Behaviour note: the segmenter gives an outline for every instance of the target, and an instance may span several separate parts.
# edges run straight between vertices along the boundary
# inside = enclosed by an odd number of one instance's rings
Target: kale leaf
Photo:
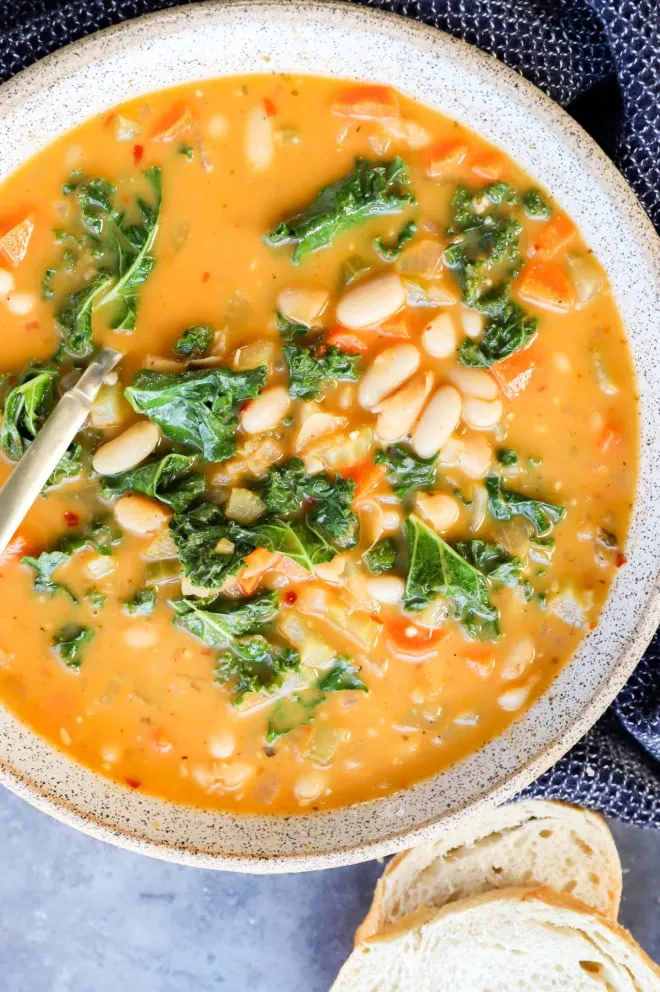
[[[563,520],[566,514],[566,509],[557,505],[531,498],[503,487],[502,478],[495,476],[489,476],[486,480],[486,487],[488,494],[488,510],[492,518],[498,521],[509,521],[517,516],[527,519],[533,527],[537,537],[543,537],[551,533],[554,525]]]
[[[178,550],[179,558],[185,574],[195,586],[216,590],[220,589],[227,578],[240,570],[244,558],[258,546],[259,540],[256,534],[227,519],[220,507],[211,502],[203,502],[181,514],[177,514],[170,523],[170,532]],[[221,540],[230,541],[234,548],[230,554],[215,551]]]
[[[283,345],[283,352],[289,373],[289,393],[292,397],[309,400],[316,398],[327,383],[339,380],[346,381],[358,381],[359,374],[360,355],[351,355],[333,346],[320,346],[316,344],[302,344],[292,343]]]
[[[521,572],[525,564],[524,559],[510,554],[498,544],[476,539],[468,541],[458,541],[454,548],[458,554],[494,582],[505,586],[514,587],[522,583]]]
[[[522,202],[526,215],[533,219],[539,219],[546,220],[551,216],[552,210],[542,197],[538,188],[532,188],[524,193],[522,197]]]
[[[419,518],[413,514],[405,521],[409,545],[409,569],[405,588],[404,603],[406,609],[418,611],[439,596],[444,597],[451,604],[454,618],[462,625],[470,637],[486,640],[496,640],[499,636],[499,613],[490,600],[487,581],[483,574],[461,556]]]
[[[279,515],[291,515],[300,512],[309,501],[313,504],[306,513],[306,523],[322,540],[332,542],[337,548],[348,549],[356,546],[359,534],[359,522],[352,509],[355,481],[338,476],[332,477],[324,473],[305,475],[304,464],[300,459],[295,458],[270,470],[261,494],[268,510]]]
[[[121,533],[117,531],[108,523],[102,519],[96,519],[85,531],[65,537],[51,550],[42,552],[37,556],[24,556],[20,561],[33,569],[35,574],[33,584],[35,592],[53,594],[60,590],[66,593],[73,602],[78,601],[69,588],[55,581],[53,577],[56,570],[70,560],[77,551],[91,547],[101,554],[110,555],[113,549],[121,540]]]
[[[213,341],[214,335],[213,329],[208,325],[193,325],[185,330],[173,347],[173,350],[176,355],[183,358],[199,358],[205,355]]]
[[[396,544],[392,538],[384,538],[364,554],[363,558],[369,569],[374,575],[379,575],[392,569],[395,563],[397,552]]]
[[[421,458],[416,455],[408,448],[401,444],[396,444],[377,452],[375,459],[376,465],[384,464],[387,468],[387,479],[396,495],[402,500],[415,488],[430,489],[436,484],[436,465],[437,457],[426,459]]]
[[[316,716],[317,707],[324,702],[326,698],[324,694],[320,692],[316,685],[307,690],[289,695],[275,702],[270,712],[266,737],[267,744],[271,744],[292,731],[312,723]]]
[[[135,469],[129,470],[116,476],[101,478],[99,488],[99,495],[105,500],[131,492],[138,492],[157,499],[173,508],[176,513],[181,513],[202,494],[205,488],[205,476],[201,473],[192,471],[197,457],[173,453],[169,453],[161,458],[153,460]]]
[[[44,487],[44,491],[54,488],[66,481],[79,477],[83,470],[83,448],[81,444],[73,442],[67,450],[56,467],[51,474]]]
[[[154,589],[146,588],[139,591],[122,605],[125,612],[132,616],[150,616],[154,611],[156,604],[156,597]]]
[[[254,533],[260,545],[273,552],[280,553],[296,561],[308,571],[312,571],[315,565],[330,561],[335,557],[336,551],[320,534],[316,533],[308,527],[304,520],[289,522],[278,518],[255,527]]]
[[[369,692],[367,686],[359,677],[358,673],[360,669],[355,666],[351,660],[342,656],[338,656],[329,672],[321,677],[318,683],[318,688],[323,692],[332,692],[353,690]]]
[[[537,332],[538,318],[527,314],[517,303],[509,301],[498,315],[489,319],[486,324],[482,338],[478,341],[465,340],[458,350],[458,358],[462,365],[488,367],[526,346]]]
[[[381,237],[377,237],[373,243],[374,250],[383,261],[388,262],[395,261],[401,254],[406,245],[412,240],[417,232],[417,224],[413,221],[409,221],[399,232],[393,244],[389,245],[385,243]]]
[[[87,358],[93,351],[93,341],[92,314],[95,305],[112,284],[112,277],[104,272],[96,275],[90,283],[81,289],[68,295],[63,306],[56,314],[56,320],[62,335],[63,349],[74,358]]]
[[[236,407],[241,401],[256,397],[266,380],[267,370],[262,366],[245,372],[233,371],[227,368],[213,368],[177,373],[161,373],[145,370],[138,372],[124,394],[135,411],[143,414],[159,425],[165,436],[175,443],[185,445],[200,453],[206,461],[222,461],[232,456],[236,450],[235,434],[238,423]]]
[[[172,601],[177,624],[199,638],[210,647],[219,651],[215,676],[219,683],[231,682],[235,702],[239,703],[247,693],[274,690],[289,672],[299,670],[300,657],[297,651],[271,643],[263,634],[278,613],[276,593],[268,593],[252,599],[238,601],[219,597],[212,602],[200,606],[189,600]]]
[[[322,188],[308,208],[284,221],[264,236],[265,243],[273,247],[294,243],[293,261],[295,265],[309,254],[330,245],[341,234],[373,217],[399,213],[407,206],[415,202],[410,187],[407,165],[399,158],[377,164],[358,158],[353,172],[331,185]]]
[[[79,670],[82,662],[85,649],[94,635],[94,629],[72,623],[63,626],[53,637],[53,648],[69,669]]]
[[[52,595],[61,590],[68,595],[71,600],[75,602],[77,597],[64,585],[53,580],[53,575],[59,567],[70,560],[71,555],[63,551],[55,549],[54,550],[41,552],[38,556],[25,556],[21,559],[22,563],[31,567],[34,571],[33,587],[35,592]]]

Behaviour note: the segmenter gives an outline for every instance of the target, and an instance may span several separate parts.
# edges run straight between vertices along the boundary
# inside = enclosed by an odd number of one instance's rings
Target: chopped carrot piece
[[[604,454],[608,453],[617,445],[621,442],[622,438],[620,431],[616,428],[609,424],[606,424],[600,433],[598,440],[598,449]]]
[[[160,142],[167,143],[175,140],[180,137],[192,128],[193,118],[192,111],[188,105],[176,105],[172,109],[167,112],[159,121],[152,135],[153,139]]]
[[[538,232],[534,241],[534,254],[544,259],[550,259],[567,246],[576,233],[576,228],[572,221],[564,214],[556,213]]]
[[[244,565],[237,577],[238,583],[244,595],[251,595],[256,589],[266,572],[276,564],[279,556],[265,548],[257,548],[244,558]]]
[[[397,94],[390,87],[378,86],[360,86],[343,90],[333,102],[332,107],[332,113],[338,116],[369,120],[378,119],[397,118],[399,114],[399,102]]]
[[[19,531],[17,531],[5,549],[0,555],[0,569],[16,563],[25,555],[34,555],[39,549],[35,542]]]
[[[568,311],[574,303],[574,292],[572,283],[561,267],[553,262],[534,261],[526,265],[518,284],[518,293],[523,300],[546,309],[562,312]]]
[[[426,175],[432,179],[444,175],[454,167],[462,163],[468,153],[468,146],[463,142],[455,140],[439,142],[427,150],[424,156],[424,166]]]
[[[30,215],[8,229],[0,238],[0,251],[13,267],[17,267],[25,258],[35,225],[35,216]]]
[[[435,652],[440,642],[449,634],[445,628],[432,629],[415,625],[411,620],[397,621],[386,623],[386,631],[389,644],[396,653],[407,657],[412,660],[421,660]]]
[[[536,368],[536,362],[532,347],[518,350],[508,357],[494,364],[490,369],[504,395],[511,400],[527,388]]]
[[[500,178],[504,169],[504,160],[500,154],[493,152],[485,152],[474,157],[470,164],[470,168],[474,173],[482,178],[489,180],[496,180]]]
[[[277,113],[277,108],[273,101],[269,98],[265,98],[263,102],[265,111],[268,117],[274,117]]]
[[[330,333],[326,339],[326,345],[335,347],[344,352],[351,354],[362,354],[369,349],[369,344],[361,337],[356,333],[345,330],[340,327],[338,327]]]
[[[351,467],[345,474],[345,478],[351,478],[356,484],[353,497],[353,502],[355,503],[364,498],[374,489],[379,485],[384,478],[386,469],[383,465],[376,465],[371,459],[356,466]]]

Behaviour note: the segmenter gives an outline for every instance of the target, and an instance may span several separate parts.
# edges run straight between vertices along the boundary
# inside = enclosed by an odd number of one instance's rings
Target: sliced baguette
[[[510,888],[478,895],[440,908],[420,908],[357,946],[340,972],[330,992],[660,992],[660,972],[625,930],[575,899],[549,889]]]
[[[436,841],[418,847],[393,859],[377,884],[371,908],[354,936],[356,944],[420,906],[429,905],[438,908],[450,902],[490,890],[513,886],[547,886],[572,895],[616,921],[621,896],[622,872],[616,846],[604,820],[594,813],[549,801],[529,800],[494,809]]]

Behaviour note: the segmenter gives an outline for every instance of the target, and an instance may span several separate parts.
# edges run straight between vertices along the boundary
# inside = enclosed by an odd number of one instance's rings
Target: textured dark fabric
[[[426,22],[498,56],[502,61],[532,81],[571,112],[613,158],[632,186],[656,226],[660,229],[660,0],[403,0],[363,0],[368,5],[394,11]],[[528,789],[526,794],[560,799],[592,807],[626,821],[660,828],[660,634],[656,637],[640,665],[609,711],[578,745]],[[144,13],[175,6],[175,0],[0,0],[0,81],[7,78],[54,49],[101,28]]]

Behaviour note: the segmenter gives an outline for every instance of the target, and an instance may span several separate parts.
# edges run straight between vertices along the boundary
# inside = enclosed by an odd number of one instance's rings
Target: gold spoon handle
[[[75,385],[63,395],[40,431],[14,469],[0,492],[0,554],[4,551],[23,519],[62,457],[87,418],[94,400],[107,375],[117,364],[123,356],[113,349],[104,348],[90,364]]]

